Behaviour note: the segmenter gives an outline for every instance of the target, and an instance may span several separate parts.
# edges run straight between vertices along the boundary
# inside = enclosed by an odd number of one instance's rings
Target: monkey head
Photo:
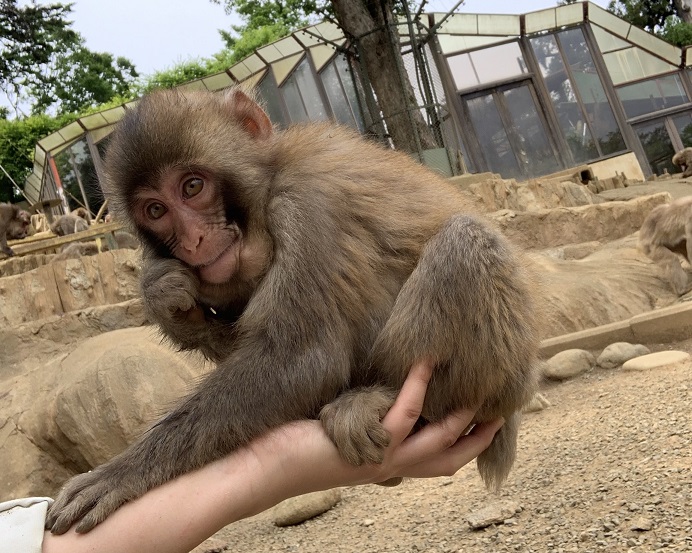
[[[271,122],[259,105],[240,89],[234,88],[219,94],[201,92],[157,91],[143,98],[136,107],[125,115],[114,132],[106,154],[106,192],[118,220],[129,221],[143,241],[161,257],[176,258],[195,270],[203,284],[223,284],[256,269],[255,252],[251,237],[253,228],[263,228],[266,194],[271,177],[270,148],[274,137]]]
[[[22,239],[26,237],[30,234],[31,218],[30,214],[24,210],[18,209],[16,215],[9,223],[6,233],[8,239]]]

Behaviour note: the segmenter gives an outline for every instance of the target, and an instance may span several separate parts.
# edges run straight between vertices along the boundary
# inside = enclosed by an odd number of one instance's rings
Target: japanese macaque
[[[668,204],[655,207],[645,219],[639,232],[639,246],[642,252],[654,261],[662,266],[666,275],[670,282],[674,292],[678,295],[682,295],[690,290],[687,273],[681,264],[681,256],[689,262],[692,258],[692,196],[686,196],[678,199]]]
[[[29,235],[29,230],[31,222],[30,214],[17,206],[9,203],[0,203],[0,251],[10,257],[14,255],[13,251],[8,245],[7,240],[22,239]]]
[[[674,155],[672,159],[672,163],[683,171],[682,177],[685,178],[692,176],[692,148],[689,147],[679,151]]]
[[[82,208],[78,208],[70,213],[58,217],[50,226],[51,231],[58,236],[64,236],[86,230],[89,228],[89,224],[87,220],[87,214],[86,210]]]
[[[237,87],[222,93],[160,91],[143,98],[119,123],[106,152],[107,194],[118,220],[129,221],[144,245],[141,290],[148,314],[181,349],[199,349],[218,365],[179,406],[148,430],[142,438],[109,462],[67,482],[47,516],[47,528],[61,534],[75,523],[77,532],[86,532],[123,504],[170,479],[204,465],[245,444],[268,429],[292,420],[319,417],[344,459],[354,464],[381,462],[389,437],[380,422],[414,363],[427,358],[435,364],[423,411],[424,420],[436,421],[460,407],[477,409],[476,423],[504,417],[506,422],[477,463],[484,481],[494,489],[506,478],[515,458],[519,409],[533,397],[536,384],[537,320],[532,293],[535,282],[515,248],[486,221],[473,213],[453,185],[402,154],[373,144],[350,131],[330,124],[308,124],[277,132],[260,106]]]

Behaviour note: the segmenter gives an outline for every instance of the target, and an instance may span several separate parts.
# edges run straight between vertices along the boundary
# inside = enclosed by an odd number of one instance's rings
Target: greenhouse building
[[[448,175],[466,172],[491,172],[522,181],[585,165],[591,174],[604,179],[619,172],[636,179],[674,170],[670,160],[675,151],[692,144],[692,83],[686,49],[677,48],[630,24],[594,4],[582,2],[519,15],[460,14],[417,14],[415,36],[411,35],[412,24],[398,26],[405,71],[414,87],[419,109],[434,132],[439,147],[415,153],[421,161]],[[298,31],[265,47],[223,72],[185,84],[179,88],[220,90],[239,82],[255,85],[271,120],[280,128],[297,122],[333,119],[387,143],[386,127],[367,77],[354,56],[352,47],[335,24],[324,22]],[[102,177],[102,159],[112,127],[133,104],[127,104],[83,117],[42,140],[36,146],[34,168],[24,187],[31,203],[60,197],[66,210],[84,202],[94,214],[102,201],[97,186]],[[413,56],[414,48],[424,55]]]

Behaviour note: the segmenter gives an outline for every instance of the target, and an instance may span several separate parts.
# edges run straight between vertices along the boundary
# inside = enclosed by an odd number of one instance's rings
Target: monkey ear
[[[251,98],[240,89],[234,89],[228,94],[229,106],[234,116],[245,130],[253,139],[262,140],[269,138],[273,132],[272,124],[268,117],[261,107]]]

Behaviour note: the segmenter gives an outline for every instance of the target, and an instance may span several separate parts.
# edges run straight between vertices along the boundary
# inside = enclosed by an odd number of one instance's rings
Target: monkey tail
[[[477,466],[481,476],[487,488],[493,491],[498,491],[507,478],[516,458],[516,447],[520,416],[517,411],[508,418],[500,429],[495,435],[489,447],[477,457]]]

